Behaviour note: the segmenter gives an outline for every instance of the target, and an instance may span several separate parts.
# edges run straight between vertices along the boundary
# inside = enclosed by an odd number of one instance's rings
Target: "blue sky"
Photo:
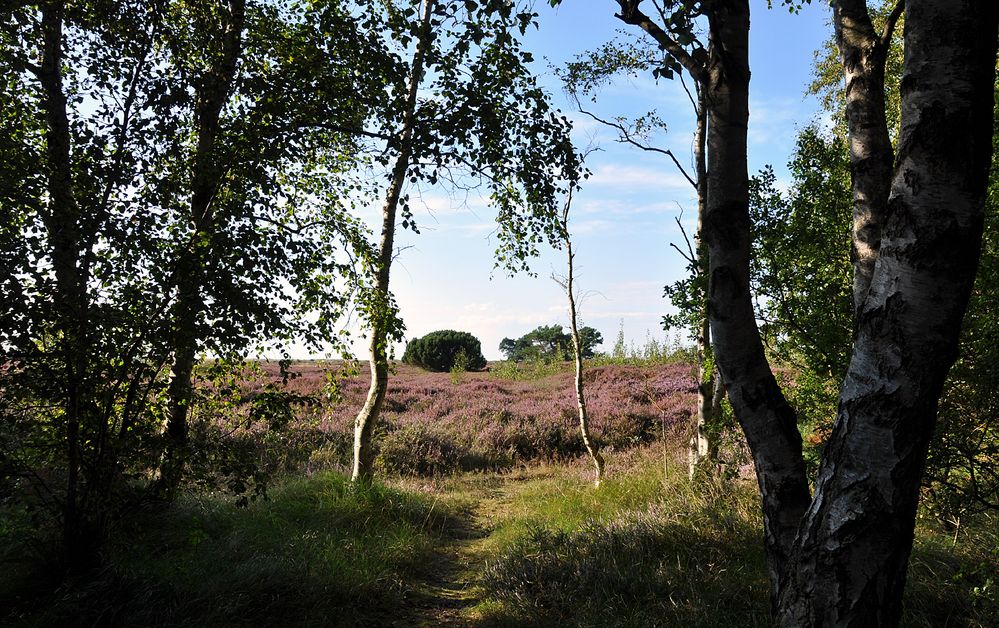
[[[560,65],[614,37],[617,30],[626,26],[614,18],[614,0],[565,0],[558,10],[538,1],[539,31],[530,33],[525,44],[536,56],[536,68],[557,104],[576,122],[575,138],[580,148],[592,143],[602,149],[587,160],[593,174],[574,201],[572,222],[579,289],[586,294],[580,311],[583,322],[603,332],[605,351],[612,346],[622,320],[626,339],[641,345],[649,332],[660,340],[679,336],[662,331],[659,318],[671,308],[663,296],[663,287],[683,275],[685,262],[668,244],[683,241],[673,219],[680,215],[691,234],[696,209],[690,186],[665,157],[615,143],[615,136],[574,111],[548,66]],[[503,337],[517,337],[542,324],[568,324],[565,294],[549,276],[565,271],[562,251],[548,251],[531,264],[538,277],[523,275],[511,278],[493,270],[493,252],[496,246],[494,215],[485,200],[473,195],[450,196],[445,189],[430,189],[413,203],[421,234],[403,231],[396,240],[402,250],[393,267],[391,287],[400,305],[409,338],[446,328],[468,331],[480,338],[487,359],[500,359],[498,344]],[[831,34],[825,2],[806,6],[797,16],[780,7],[768,11],[766,0],[752,0],[751,57],[752,78],[749,159],[751,173],[770,163],[786,184],[786,163],[792,151],[796,130],[818,117],[818,101],[804,96],[811,74],[813,54]],[[592,109],[603,116],[632,115],[655,109],[670,128],[658,143],[672,150],[684,165],[690,162],[693,122],[691,107],[678,82],[623,78],[602,91]],[[366,357],[363,341],[354,343],[358,357]]]

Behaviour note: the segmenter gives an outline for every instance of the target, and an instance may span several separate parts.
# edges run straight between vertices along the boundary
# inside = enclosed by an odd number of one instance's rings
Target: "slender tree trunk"
[[[242,34],[245,16],[245,0],[229,0],[220,59],[197,87],[196,128],[197,143],[193,160],[190,212],[191,237],[178,262],[176,276],[177,293],[173,316],[173,374],[168,390],[169,402],[167,423],[165,433],[166,443],[154,489],[161,498],[172,499],[181,480],[186,461],[188,444],[188,417],[193,395],[193,372],[201,336],[198,323],[204,311],[203,285],[215,227],[215,201],[221,185],[224,170],[218,150],[221,114],[233,88],[239,59],[242,53]]]
[[[574,386],[576,395],[581,436],[584,444],[594,464],[595,470],[594,483],[595,487],[599,487],[604,477],[605,462],[590,433],[583,381],[583,364],[582,349],[578,327],[578,319],[576,301],[574,291],[574,253],[568,226],[568,213],[571,200],[566,202],[562,218],[562,236],[566,247],[567,259],[567,273],[565,286],[569,308],[569,316],[575,368]]]
[[[993,106],[999,9],[993,0],[907,0],[905,63],[902,85],[902,123],[897,162],[876,267],[858,319],[853,355],[841,393],[837,420],[824,452],[815,498],[803,523],[781,602],[780,621],[785,626],[893,626],[899,621],[908,558],[911,550],[921,476],[944,378],[957,353],[960,327],[977,266],[984,217],[983,210],[992,150]]]
[[[894,153],[887,128],[884,89],[885,64],[893,30],[904,0],[900,0],[882,36],[875,32],[865,0],[839,0],[833,3],[836,40],[841,54],[846,92],[846,114],[849,131],[849,143],[853,197],[852,257],[854,266],[854,306],[858,313],[867,295],[878,254],[891,184]]]
[[[765,540],[774,605],[799,523],[810,501],[795,413],[786,401],[766,359],[753,308],[749,280],[751,242],[748,203],[747,137],[749,70],[748,62],[749,0],[716,1],[710,15],[712,42],[706,81],[708,109],[708,194],[704,236],[709,250],[710,285],[709,309],[715,354],[732,406],[747,438],[753,454],[762,501]]]
[[[88,366],[86,339],[87,288],[80,262],[84,254],[80,225],[81,211],[74,194],[71,159],[71,135],[62,75],[64,2],[58,0],[42,4],[42,57],[38,75],[42,90],[42,107],[45,113],[45,132],[49,203],[44,219],[55,278],[54,305],[64,373],[63,405],[64,441],[67,466],[66,491],[63,507],[63,548],[65,561],[70,569],[83,568],[90,562],[100,540],[93,537],[81,505],[81,430],[84,390]]]
[[[701,292],[700,324],[697,339],[698,383],[697,421],[689,450],[688,476],[692,478],[698,468],[702,467],[705,460],[711,460],[711,439],[709,427],[713,420],[713,396],[715,385],[715,370],[711,353],[711,339],[708,300],[709,289],[708,251],[704,237],[704,222],[707,206],[707,188],[706,147],[707,118],[705,90],[698,84],[697,119],[694,140],[694,156],[697,186],[697,231],[695,237],[695,272],[699,281],[698,288]]]
[[[722,415],[722,402],[726,395],[724,384],[721,375],[716,366],[714,367],[713,382],[714,386],[711,399],[711,421],[721,421]],[[714,461],[719,461],[719,453],[720,447],[719,436],[716,429],[709,437],[708,442],[708,459]]]
[[[432,35],[431,20],[437,0],[424,0],[421,15],[420,35],[412,62],[401,130],[398,135],[398,155],[394,164],[382,212],[382,224],[376,273],[375,292],[376,302],[370,323],[370,354],[369,363],[371,380],[366,401],[355,419],[354,452],[352,481],[369,481],[372,475],[374,458],[372,436],[388,386],[387,331],[385,319],[390,301],[389,286],[397,208],[410,163],[418,92],[423,73],[425,59]]]

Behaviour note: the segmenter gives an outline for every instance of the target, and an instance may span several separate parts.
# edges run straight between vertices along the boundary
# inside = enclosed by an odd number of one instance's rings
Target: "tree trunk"
[[[781,601],[779,621],[785,626],[842,626],[897,625],[908,560],[911,549],[920,482],[944,378],[957,353],[961,322],[975,274],[982,232],[984,202],[992,151],[993,105],[999,8],[993,0],[907,0],[905,63],[902,85],[902,123],[897,162],[876,267],[857,322],[853,356],[841,393],[837,420],[824,452],[815,498],[802,525]]]
[[[74,193],[71,157],[71,135],[62,75],[64,2],[54,1],[42,4],[42,60],[37,74],[42,88],[42,107],[45,112],[48,206],[44,219],[56,283],[53,297],[56,327],[61,334],[60,347],[64,373],[63,404],[67,473],[63,512],[62,542],[65,564],[72,570],[86,567],[93,559],[100,540],[94,537],[81,504],[81,430],[84,389],[88,367],[86,340],[87,289],[80,263],[84,253],[80,227],[81,211]]]
[[[724,384],[721,375],[716,366],[714,366],[713,381],[714,386],[711,399],[711,416],[713,421],[721,421],[722,415],[722,403],[726,395]],[[718,430],[713,433],[709,434],[708,443],[708,459],[714,461],[719,461],[719,452],[720,446]]]
[[[710,287],[709,309],[715,354],[732,406],[747,438],[754,459],[761,496],[769,575],[775,604],[796,531],[810,500],[795,413],[785,400],[766,359],[753,308],[749,284],[750,236],[748,197],[747,140],[749,71],[748,60],[749,0],[730,0],[715,3],[709,16],[712,38],[706,81],[708,109],[708,194],[704,236],[709,250]]]
[[[166,442],[154,490],[163,499],[172,499],[181,480],[187,456],[188,440],[188,417],[193,395],[193,372],[201,336],[197,324],[204,311],[203,285],[216,223],[214,202],[220,189],[224,170],[218,150],[221,114],[233,88],[239,59],[242,53],[242,34],[245,16],[245,0],[230,0],[224,28],[221,58],[212,70],[201,78],[201,84],[197,86],[196,123],[197,142],[193,159],[190,212],[191,238],[177,263],[176,278],[177,295],[173,315],[173,372],[168,391],[169,401],[167,425],[165,432]]]
[[[604,460],[590,433],[583,381],[583,364],[582,349],[578,327],[578,320],[576,302],[574,292],[574,253],[568,228],[568,213],[571,202],[567,201],[562,218],[562,236],[566,247],[567,257],[567,273],[565,286],[569,308],[569,315],[575,370],[574,383],[581,436],[584,444],[594,464],[595,469],[594,486],[599,487],[604,477]]]
[[[401,130],[398,135],[398,155],[394,164],[382,213],[382,224],[375,282],[375,303],[371,317],[369,366],[372,379],[365,403],[355,419],[354,454],[352,473],[352,481],[369,481],[373,473],[374,454],[372,440],[372,433],[379,416],[388,385],[387,340],[386,316],[390,300],[389,285],[397,208],[410,163],[418,92],[423,73],[425,59],[432,35],[431,22],[436,0],[424,0],[421,15],[420,34],[412,62]]]
[[[708,301],[708,252],[703,232],[707,203],[706,133],[707,119],[705,90],[698,85],[697,119],[694,140],[694,154],[697,188],[697,230],[695,236],[696,256],[694,262],[694,270],[701,301],[700,322],[697,339],[698,385],[697,419],[689,450],[688,476],[692,478],[697,470],[704,465],[705,460],[717,461],[717,446],[713,460],[711,454],[711,439],[709,428],[713,421],[713,396],[715,385],[715,370],[711,353],[711,340]]]
[[[833,21],[844,72],[853,200],[852,256],[854,267],[854,308],[859,312],[869,288],[878,254],[890,189],[894,154],[886,123],[884,87],[885,64],[897,13],[893,13],[883,37],[875,32],[865,0],[840,0],[833,3]]]

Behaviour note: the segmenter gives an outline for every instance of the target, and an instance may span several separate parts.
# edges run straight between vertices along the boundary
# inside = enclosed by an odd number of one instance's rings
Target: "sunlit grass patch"
[[[653,454],[640,466],[605,483],[598,490],[566,475],[532,481],[512,497],[493,534],[497,550],[482,579],[488,600],[477,609],[489,624],[545,625],[557,621],[586,626],[681,625],[768,625],[767,590],[759,517],[754,513],[755,495],[746,482],[692,484],[679,467],[665,474]]]

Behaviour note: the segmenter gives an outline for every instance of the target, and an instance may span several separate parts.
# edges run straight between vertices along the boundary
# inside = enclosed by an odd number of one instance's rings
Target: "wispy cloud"
[[[591,176],[585,183],[590,186],[603,186],[625,188],[631,191],[668,190],[674,190],[678,192],[689,193],[691,187],[689,182],[680,174],[665,164],[662,168],[655,168],[643,166],[635,166],[618,163],[610,163],[595,167]]]

